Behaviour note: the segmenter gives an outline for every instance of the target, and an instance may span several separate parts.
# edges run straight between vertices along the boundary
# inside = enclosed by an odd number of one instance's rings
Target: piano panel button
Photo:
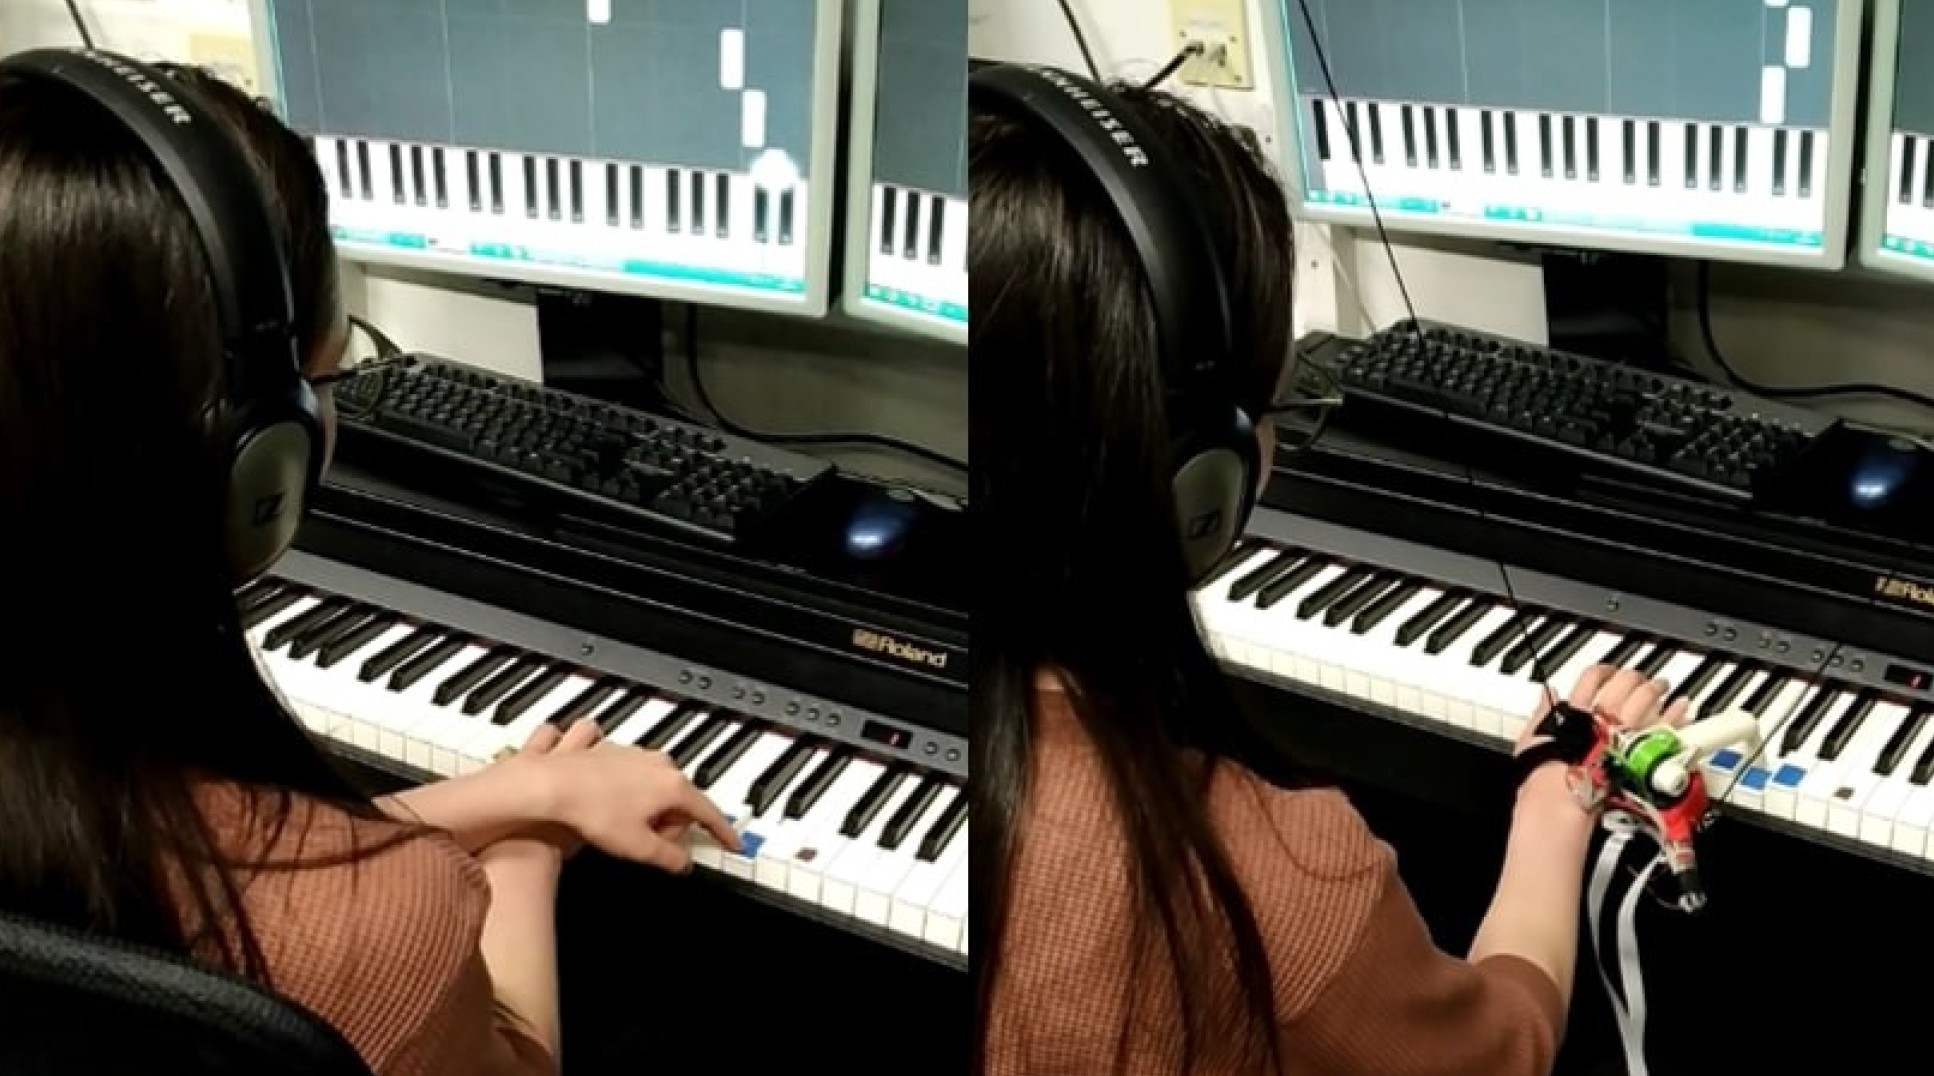
[[[809,762],[826,753],[825,743],[810,737],[798,737],[790,745],[769,767],[755,778],[749,789],[748,802],[756,815],[764,815],[768,809],[781,799],[806,771]]]
[[[833,757],[839,764],[803,814],[794,815],[788,806],[787,819],[769,841],[762,860],[787,863],[786,891],[792,896],[823,906],[826,873],[854,839],[844,832],[844,820],[886,772],[880,764],[848,754]]]
[[[732,766],[736,765],[760,738],[771,735],[759,726],[747,721],[716,746],[698,765],[693,778],[695,784],[702,790],[711,790]]]
[[[1336,571],[1307,595],[1301,598],[1296,608],[1297,619],[1309,620],[1315,617],[1355,588],[1369,581],[1374,573],[1368,568],[1344,568]]]
[[[706,714],[702,705],[688,700],[676,703],[647,730],[637,745],[648,750],[666,750],[680,735],[693,726],[702,723],[698,720]]]
[[[1414,581],[1398,580],[1357,613],[1349,628],[1352,634],[1363,635],[1379,627],[1393,615],[1399,608],[1412,601],[1423,589],[1422,583]]]
[[[1423,652],[1433,656],[1439,655],[1462,638],[1466,638],[1473,629],[1492,614],[1498,614],[1495,623],[1501,623],[1508,615],[1505,610],[1492,604],[1488,599],[1468,596],[1459,607],[1427,635]]]
[[[1303,595],[1311,592],[1343,574],[1344,570],[1341,566],[1333,564],[1316,555],[1308,555],[1290,566],[1288,570],[1272,577],[1256,594],[1255,604],[1258,609],[1267,611],[1292,594]]]
[[[433,701],[439,706],[451,706],[486,682],[491,677],[518,660],[519,652],[512,647],[496,646],[470,660],[438,684],[433,695]]]
[[[737,723],[722,712],[710,712],[693,726],[675,743],[665,751],[673,762],[690,774],[705,751],[736,727]]]
[[[1326,104],[1324,100],[1318,99],[1310,103],[1319,158],[1325,162],[1334,162],[1328,124]]]
[[[1376,572],[1322,611],[1322,621],[1325,627],[1335,628],[1354,618],[1371,602],[1394,588],[1399,581],[1399,577],[1390,572]]]
[[[868,824],[856,832],[846,833],[849,839],[822,877],[820,902],[822,907],[847,915],[857,915],[857,898],[862,883],[882,857],[892,855],[881,848],[881,835],[887,823],[920,785],[905,771],[899,771],[899,779],[889,786],[889,794],[880,801],[876,810],[870,814]]]
[[[573,667],[565,663],[551,662],[537,675],[525,681],[516,690],[505,697],[492,717],[492,723],[502,727],[516,722],[540,702],[557,694],[573,676]],[[598,685],[588,682],[574,684],[568,695],[557,696],[567,702]],[[561,706],[557,709],[558,716],[568,716],[568,712]],[[587,678],[577,677],[581,682]]]
[[[1461,118],[1458,108],[1447,108],[1445,112],[1445,126],[1449,169],[1453,171],[1463,170],[1460,128]]]
[[[1409,647],[1418,639],[1427,636],[1470,599],[1459,590],[1439,593],[1433,600],[1401,623],[1395,637],[1395,642],[1402,647]]]
[[[833,745],[819,761],[810,765],[805,780],[787,795],[784,812],[786,818],[798,819],[815,809],[832,785],[859,760],[857,754],[852,748],[843,745]],[[851,809],[850,805],[842,808],[842,819],[846,810]]]
[[[299,615],[284,618],[264,634],[261,649],[268,651],[275,651],[288,645],[298,636],[327,621],[348,608],[350,603],[345,599],[333,597],[324,597],[305,608]]]
[[[301,590],[291,587],[281,589],[258,601],[243,606],[239,611],[241,624],[245,631],[250,631],[294,606],[306,596]]]

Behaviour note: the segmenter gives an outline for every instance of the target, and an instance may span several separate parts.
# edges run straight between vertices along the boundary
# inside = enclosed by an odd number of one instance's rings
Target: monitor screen
[[[966,143],[968,6],[965,0],[861,0],[856,9],[845,271],[844,304],[853,315],[947,341],[965,343],[968,320],[968,201]]]
[[[1850,0],[1282,0],[1278,40],[1270,50],[1287,129],[1285,156],[1304,215],[1354,225],[1372,225],[1371,199],[1389,228],[1471,238],[1833,268],[1843,263],[1856,114],[1862,4]]]
[[[289,122],[311,136],[330,189],[332,226],[346,258],[477,276],[811,315],[823,314],[828,302],[836,155],[840,0],[258,0],[268,85]]]
[[[1870,108],[1863,202],[1862,261],[1874,268],[1934,281],[1934,61],[1934,0],[1881,0],[1876,9],[1869,100]]]

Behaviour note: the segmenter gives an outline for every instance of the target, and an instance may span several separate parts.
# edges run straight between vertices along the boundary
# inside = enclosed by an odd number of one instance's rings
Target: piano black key
[[[404,187],[404,168],[402,150],[396,143],[388,146],[388,154],[390,166],[390,181],[393,200],[398,206],[406,202],[406,193]]]
[[[519,651],[502,645],[493,647],[439,684],[432,694],[433,701],[440,706],[448,706],[473,691],[488,678],[494,675],[518,659]]]
[[[324,599],[308,610],[275,626],[266,633],[262,648],[266,651],[274,651],[288,644],[301,634],[335,616],[349,605],[346,599],[332,597]]]
[[[899,192],[897,188],[889,186],[884,188],[882,202],[882,222],[879,253],[890,256],[893,252],[893,238],[897,233]]]
[[[1447,108],[1445,112],[1446,120],[1446,136],[1449,168],[1454,171],[1462,170],[1461,140],[1458,111],[1454,108]]]
[[[342,612],[292,640],[288,655],[293,660],[304,660],[347,632],[379,615],[377,610],[360,604],[353,604]]]
[[[620,225],[621,185],[621,165],[609,162],[606,166],[606,193],[605,197],[607,213],[606,224],[614,229]]]
[[[1709,130],[1709,190],[1718,191],[1723,188],[1725,151],[1724,145],[1725,137],[1725,128],[1715,124]]]
[[[852,748],[841,745],[833,747],[829,753],[788,798],[783,814],[787,820],[798,820],[815,807],[826,791],[844,772],[856,756]]]
[[[483,191],[480,172],[478,151],[473,150],[465,151],[465,174],[471,212],[481,213],[483,209]]]
[[[824,744],[810,737],[802,736],[797,738],[751,784],[747,800],[755,816],[763,816],[774,802],[789,788]]]
[[[345,197],[352,196],[353,192],[348,143],[339,139],[335,144],[335,152],[339,185]]]
[[[1258,608],[1266,610],[1272,608],[1291,593],[1298,590],[1319,574],[1330,563],[1317,556],[1308,556],[1289,570],[1266,583],[1258,593],[1256,601]]]
[[[718,741],[727,731],[735,727],[735,722],[722,712],[713,712],[675,744],[666,751],[667,755],[681,768],[695,763],[711,745]]]
[[[1530,666],[1535,671],[1537,656],[1550,647],[1568,625],[1562,617],[1554,615],[1544,618],[1526,637],[1514,640],[1507,650],[1500,665],[1500,672],[1508,676],[1515,675]]]
[[[779,206],[778,242],[782,246],[790,246],[794,244],[794,225],[795,193],[793,189],[788,188],[780,193]]]
[[[569,171],[570,201],[571,218],[574,223],[582,223],[584,216],[584,199],[582,161],[571,160],[568,167]]]
[[[1472,667],[1479,668],[1487,666],[1501,654],[1507,646],[1523,638],[1536,614],[1524,611],[1517,611],[1485,637],[1474,647],[1469,662]]]
[[[661,750],[700,715],[704,712],[701,704],[688,700],[679,703],[641,738],[639,746],[648,750]]]
[[[1814,132],[1810,130],[1800,132],[1798,163],[1798,173],[1796,186],[1800,198],[1809,198],[1812,192],[1812,177],[1811,173],[1814,150]]]
[[[1363,635],[1375,630],[1397,610],[1412,600],[1422,589],[1422,584],[1414,581],[1402,582],[1386,591],[1357,614],[1350,627],[1352,634]]]
[[[443,638],[443,632],[439,629],[425,625],[368,658],[359,669],[357,676],[362,683],[371,683],[388,674],[398,666],[414,657]]]
[[[560,177],[560,161],[556,158],[546,158],[545,166],[546,207],[548,218],[553,221],[562,220],[564,195]]]
[[[1680,651],[1677,645],[1668,641],[1660,641],[1654,649],[1633,667],[1648,678],[1657,677],[1663,669]]]
[[[1791,679],[1786,675],[1773,670],[1766,678],[1742,703],[1741,707],[1755,716],[1762,716],[1766,709]]]
[[[951,800],[922,839],[916,854],[918,861],[934,862],[954,838],[966,820],[969,798],[963,790]]]
[[[629,169],[629,221],[631,229],[642,230],[645,226],[644,212],[645,200],[645,168],[640,165],[632,165]]]
[[[853,838],[863,832],[901,784],[912,775],[904,765],[895,763],[887,767],[848,813],[841,825],[840,834],[848,838]]]
[[[240,610],[240,621],[244,630],[251,630],[297,603],[304,596],[302,592],[293,588],[287,588]]]
[[[1666,706],[1682,699],[1698,701],[1707,687],[1720,672],[1730,664],[1730,660],[1718,654],[1709,654],[1682,683],[1673,686],[1665,700]]]
[[[1380,572],[1371,576],[1324,610],[1322,615],[1324,626],[1333,628],[1357,616],[1365,606],[1395,586],[1400,578],[1392,573]]]
[[[1576,133],[1576,117],[1566,115],[1562,120],[1563,157],[1564,177],[1569,180],[1575,180],[1578,176]]]
[[[681,192],[682,188],[680,173],[675,169],[667,171],[665,185],[667,201],[666,230],[672,234],[679,234],[682,230]]]
[[[1251,557],[1257,551],[1262,548],[1262,544],[1253,538],[1245,536],[1233,546],[1230,550],[1207,575],[1198,586],[1198,590],[1205,590],[1218,583]]]
[[[1890,736],[1875,767],[1875,772],[1882,777],[1889,777],[1895,772],[1906,752],[1928,721],[1930,710],[1925,706],[1915,706]]]
[[[390,690],[399,693],[409,689],[460,655],[471,642],[465,637],[450,635],[439,635],[433,644],[421,650],[396,666],[390,675],[388,686]]]
[[[1519,159],[1515,117],[1510,113],[1503,113],[1500,122],[1503,130],[1507,171],[1509,175],[1517,175],[1519,171]]]
[[[431,149],[431,156],[435,198],[435,202],[438,208],[447,208],[449,203],[448,188],[447,163],[445,157],[445,150],[440,147]]]
[[[1366,106],[1368,112],[1370,136],[1373,163],[1380,165],[1384,163],[1385,158],[1380,107],[1376,103],[1371,103]]]
[[[467,715],[476,716],[493,707],[538,673],[545,665],[545,660],[534,655],[521,654],[462,698],[460,709]]]
[[[627,721],[652,701],[655,695],[649,688],[633,685],[606,709],[598,713],[595,719],[604,735],[612,735]]]
[[[921,199],[918,195],[911,195],[908,200],[907,211],[904,218],[901,248],[901,256],[907,260],[915,260],[919,254],[918,245]]]
[[[1648,186],[1659,187],[1661,183],[1660,165],[1662,144],[1662,134],[1660,121],[1648,121],[1647,134]]]
[[[1604,665],[1617,669],[1622,669],[1651,641],[1643,633],[1629,633],[1613,645],[1595,664]]]
[[[760,244],[768,243],[770,235],[770,201],[768,191],[763,187],[754,187],[754,242]],[[891,234],[889,229],[886,234]]]
[[[1930,167],[1925,170],[1922,204],[1924,208],[1934,209],[1934,167]],[[1934,147],[1923,147],[1933,153]]]
[[[1919,786],[1926,786],[1934,776],[1934,740],[1931,740],[1918,757],[1910,776],[1910,783]]]
[[[944,780],[936,775],[928,775],[900,805],[883,827],[879,845],[885,851],[894,851],[906,840],[915,825],[922,819],[945,786]]]
[[[1684,176],[1686,189],[1695,189],[1698,185],[1698,126],[1689,122],[1684,129]]]
[[[1634,120],[1627,119],[1622,121],[1622,149],[1624,182],[1628,185],[1635,185],[1637,181],[1637,167],[1636,153],[1637,149],[1636,124]]]
[[[359,191],[361,198],[365,200],[373,200],[373,173],[368,142],[358,141],[356,145],[357,152]]]
[[[1313,116],[1313,128],[1315,133],[1319,158],[1327,162],[1333,160],[1332,156],[1326,111],[1326,102],[1322,100],[1311,101],[1311,109]]]
[[[427,182],[424,151],[421,146],[410,146],[412,184],[414,189],[414,201],[417,206],[422,207],[427,205],[428,199],[426,194]]]
[[[1588,117],[1584,120],[1586,136],[1586,171],[1588,180],[1594,182],[1598,181],[1600,172],[1599,135],[1599,119],[1595,117]]]
[[[1784,196],[1786,189],[1786,178],[1788,151],[1788,131],[1782,127],[1774,132],[1773,168],[1773,193],[1777,196]]]
[[[1338,574],[1302,600],[1296,610],[1297,619],[1310,620],[1350,591],[1370,578],[1372,574],[1368,568],[1350,568]]]
[[[1409,647],[1419,638],[1431,631],[1466,600],[1466,596],[1454,591],[1446,591],[1400,626],[1395,635],[1395,641],[1399,647]]]
[[[707,204],[706,175],[695,170],[691,175],[690,213],[690,230],[694,236],[702,236],[707,228]]]
[[[1242,602],[1259,592],[1261,588],[1306,559],[1301,555],[1285,549],[1232,583],[1228,593],[1229,601]]]
[[[1413,168],[1417,166],[1418,160],[1415,127],[1415,119],[1412,106],[1408,104],[1399,106],[1403,144],[1404,156],[1407,165]]]
[[[1807,741],[1822,719],[1830,704],[1838,695],[1837,691],[1825,685],[1819,685],[1812,688],[1808,700],[1795,717],[1787,723],[1782,736],[1782,752],[1792,752],[1798,750]]]
[[[717,238],[730,238],[730,186],[731,176],[726,173],[720,173],[715,176],[714,218],[714,233]]]
[[[1421,119],[1424,137],[1426,162],[1429,169],[1436,170],[1439,165],[1439,159],[1435,109],[1426,105],[1421,111]]]
[[[1493,607],[1487,598],[1470,598],[1453,614],[1429,634],[1425,643],[1425,653],[1436,656],[1466,633]]]
[[[540,211],[538,193],[538,170],[535,158],[527,156],[522,158],[526,214],[529,219],[537,219]]]
[[[709,790],[759,740],[768,733],[754,723],[746,722],[730,735],[700,763],[694,772],[692,780],[701,790]]]
[[[576,696],[553,712],[547,721],[562,728],[568,728],[576,722],[595,713],[598,707],[603,705],[623,688],[623,682],[613,677],[603,677],[590,684]]]
[[[1496,170],[1496,161],[1494,131],[1494,113],[1489,110],[1482,110],[1480,116],[1482,167],[1487,174],[1494,174]]]
[[[1861,691],[1845,710],[1829,731],[1821,749],[1820,756],[1823,761],[1836,761],[1862,724],[1872,713],[1878,700],[1872,691]]]
[[[1908,137],[1903,140],[1903,153],[1898,185],[1898,200],[1900,204],[1910,204],[1913,193],[1913,183],[1918,139]],[[1934,174],[1934,169],[1930,169],[1930,174]]]
[[[1555,178],[1555,150],[1551,114],[1541,113],[1538,117],[1538,127],[1539,151],[1542,175],[1546,178]]]
[[[496,725],[511,725],[535,705],[555,692],[572,674],[573,667],[564,663],[553,662],[540,674],[526,682],[503,700],[492,719]]]
[[[1707,715],[1722,713],[1734,703],[1757,671],[1757,667],[1749,663],[1738,665],[1702,704]]]
[[[939,265],[942,260],[942,253],[946,205],[944,198],[935,194],[928,200],[928,243],[926,259],[930,265]]]
[[[1748,188],[1749,158],[1749,128],[1741,126],[1734,129],[1734,192],[1742,194],[1747,193]]]
[[[1350,140],[1352,159],[1361,156],[1365,136],[1364,129],[1361,124],[1358,103],[1353,100],[1345,103],[1347,129],[1346,133]]]
[[[1531,675],[1535,680],[1542,681],[1549,679],[1574,658],[1597,633],[1597,628],[1589,624],[1578,624],[1536,659]]]
[[[264,577],[245,584],[236,591],[236,596],[238,608],[244,608],[250,604],[280,592],[284,585],[271,578]]]

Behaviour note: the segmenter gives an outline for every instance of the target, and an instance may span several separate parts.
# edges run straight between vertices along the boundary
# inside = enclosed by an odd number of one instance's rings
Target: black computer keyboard
[[[336,389],[344,446],[360,453],[373,447],[383,463],[435,462],[439,481],[467,481],[608,522],[679,531],[721,544],[735,543],[832,469],[831,464],[699,427],[428,356],[409,356],[372,374],[347,380]]]
[[[1433,323],[1403,321],[1342,352],[1335,372],[1345,394],[1344,422],[1357,428],[1392,421],[1414,423],[1422,416],[1442,416],[1468,433],[1485,434],[1569,455],[1687,491],[1743,502],[1787,467],[1812,440],[1838,423],[1834,418],[1738,393],[1505,338]]]

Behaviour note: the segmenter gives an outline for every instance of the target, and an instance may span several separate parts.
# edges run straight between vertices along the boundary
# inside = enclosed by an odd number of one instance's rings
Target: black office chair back
[[[184,959],[0,912],[0,1075],[19,1076],[371,1076],[369,1069],[337,1031],[308,1011],[249,982],[213,971]]]

